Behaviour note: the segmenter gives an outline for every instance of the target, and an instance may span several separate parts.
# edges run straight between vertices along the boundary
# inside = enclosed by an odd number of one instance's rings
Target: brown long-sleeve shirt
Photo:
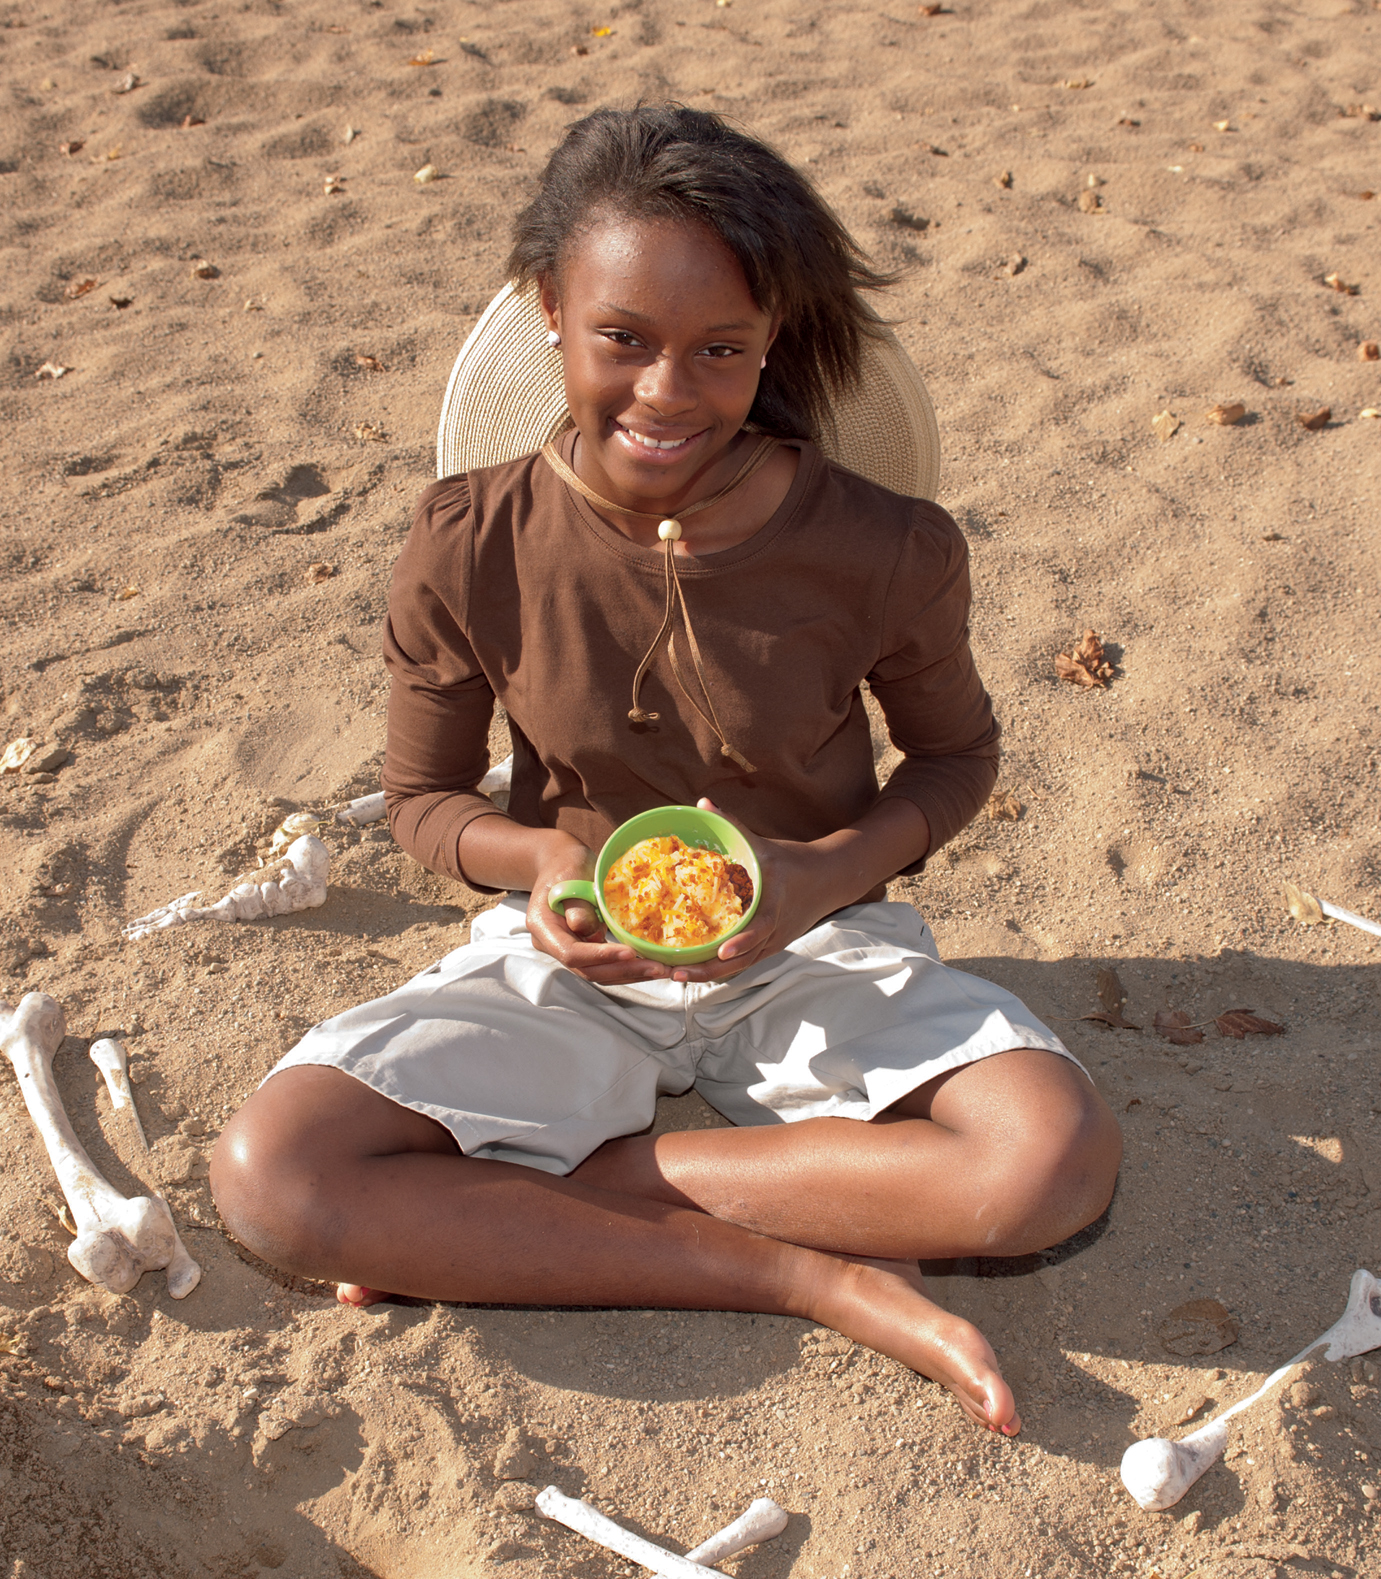
[[[596,850],[616,825],[651,806],[709,798],[762,836],[806,841],[851,824],[881,797],[907,797],[926,813],[935,850],[972,819],[995,783],[999,730],[970,653],[967,546],[949,514],[933,503],[899,496],[829,462],[804,443],[795,478],[779,509],[752,538],[730,550],[677,561],[711,693],[726,736],[758,769],[750,776],[720,754],[718,739],[680,694],[663,645],[642,687],[641,701],[661,722],[635,725],[628,717],[633,674],[664,617],[663,551],[637,546],[605,522],[537,456],[443,480],[425,490],[393,578],[383,646],[392,681],[383,785],[396,841],[427,867],[463,879],[457,844],[467,822],[496,809],[475,787],[488,768],[488,731],[496,698],[507,710],[515,750],[509,817],[524,825],[561,828]],[[879,793],[860,683],[867,680],[903,759]]]

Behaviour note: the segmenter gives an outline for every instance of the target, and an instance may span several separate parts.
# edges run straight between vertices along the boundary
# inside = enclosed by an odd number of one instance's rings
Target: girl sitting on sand
[[[660,106],[595,113],[571,127],[517,222],[510,269],[518,286],[537,285],[573,421],[552,452],[442,480],[426,490],[394,573],[384,644],[392,685],[384,782],[395,839],[425,865],[501,898],[462,945],[398,991],[321,1023],[285,1058],[222,1133],[211,1175],[221,1213],[249,1248],[284,1269],[341,1283],[346,1301],[366,1304],[382,1290],[445,1301],[717,1309],[791,1314],[831,1327],[944,1383],[975,1422],[1011,1435],[1021,1427],[1015,1401],[981,1332],[927,1299],[918,1259],[1022,1254],[1060,1241],[1101,1214],[1121,1159],[1117,1123],[1061,1042],[1005,990],[941,964],[930,931],[908,904],[883,902],[887,880],[921,866],[983,806],[996,777],[998,729],[969,651],[966,546],[948,514],[828,462],[814,443],[879,326],[857,289],[885,285],[804,178],[768,149],[703,112]],[[595,853],[615,825],[660,803],[718,807],[750,831],[763,876],[757,916],[706,964],[667,967],[607,940],[588,905],[549,906],[553,885],[592,874]],[[658,1096],[694,1087],[737,1127],[647,1136]],[[496,698],[511,720],[516,766],[507,814],[478,792]],[[904,759],[879,791],[860,685],[867,680]],[[684,594],[684,614],[672,619],[670,553]]]

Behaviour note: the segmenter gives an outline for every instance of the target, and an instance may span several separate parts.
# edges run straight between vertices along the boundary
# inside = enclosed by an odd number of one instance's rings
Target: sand
[[[1303,930],[1282,909],[1283,879],[1380,918],[1376,602],[1381,373],[1356,347],[1378,337],[1381,158],[1381,12],[1363,0],[1142,5],[961,0],[929,19],[914,6],[645,0],[598,10],[547,3],[10,3],[0,7],[0,309],[2,733],[71,752],[59,772],[0,779],[0,991],[50,991],[69,1016],[58,1079],[78,1129],[114,1183],[163,1186],[205,1281],[178,1304],[155,1273],[119,1301],[88,1288],[67,1265],[55,1182],[9,1075],[0,1077],[0,1420],[0,1576],[601,1576],[632,1571],[527,1510],[548,1481],[685,1550],[765,1492],[793,1515],[779,1541],[725,1565],[744,1579],[1381,1572],[1376,1366],[1323,1364],[1250,1416],[1222,1462],[1169,1515],[1140,1514],[1116,1480],[1125,1444],[1238,1397],[1341,1312],[1352,1269],[1381,1260],[1375,939],[1345,928]],[[392,1306],[355,1314],[243,1257],[217,1221],[204,1160],[217,1129],[306,1024],[399,981],[456,942],[485,900],[419,870],[380,829],[334,834],[331,898],[305,917],[120,941],[120,922],[192,888],[223,892],[282,816],[374,788],[384,729],[378,629],[391,563],[433,464],[434,426],[450,361],[501,278],[508,217],[563,125],[585,108],[647,95],[715,108],[769,138],[807,169],[874,257],[905,272],[890,309],[934,396],[945,447],[941,495],[973,547],[975,649],[1007,730],[1003,780],[1021,819],[978,822],[895,894],[922,907],[950,961],[1016,988],[1067,1037],[1123,1120],[1127,1162],[1108,1218],[1039,1258],[948,1265],[934,1289],[988,1331],[1022,1398],[1021,1438],[984,1440],[936,1386],[799,1322],[750,1316]],[[84,1056],[93,1037],[122,1033],[152,1151],[143,1156]],[[1188,1298],[1221,1299],[1241,1333],[1216,1354],[1175,1356],[1157,1333]],[[1246,1007],[1286,1032],[1175,1048],[1151,1029],[1158,1009],[1202,1021]],[[1088,627],[1099,631],[1117,665],[1107,690],[1060,683],[1052,661]],[[1104,968],[1118,971],[1134,1031],[1086,1021]],[[693,1097],[663,1104],[663,1126],[719,1122]],[[1207,409],[1241,402],[1239,425],[1208,424]],[[1182,425],[1163,443],[1151,424],[1167,408]]]

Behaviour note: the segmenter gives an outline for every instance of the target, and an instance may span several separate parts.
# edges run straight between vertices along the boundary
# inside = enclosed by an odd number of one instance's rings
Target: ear
[[[783,320],[781,314],[775,314],[771,321],[768,338],[763,352],[764,356],[770,351],[780,330]]]
[[[560,306],[553,281],[543,278],[539,280],[539,300],[541,312],[547,331],[561,332]]]

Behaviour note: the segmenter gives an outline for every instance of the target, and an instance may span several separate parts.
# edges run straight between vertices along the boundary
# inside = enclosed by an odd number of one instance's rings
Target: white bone
[[[127,924],[122,932],[130,939],[139,939],[157,930],[192,920],[238,921],[255,920],[321,906],[326,900],[330,856],[324,844],[312,834],[296,838],[278,860],[240,880],[228,894],[211,906],[197,907],[198,892],[189,893]]]
[[[491,768],[479,782],[477,788],[482,793],[491,795],[498,792],[507,792],[511,790],[514,755],[511,754]]]
[[[769,1499],[756,1500],[745,1514],[683,1558],[627,1530],[585,1502],[562,1495],[554,1486],[548,1486],[535,1499],[537,1510],[603,1546],[650,1569],[662,1579],[720,1579],[716,1570],[703,1565],[706,1560],[722,1560],[785,1529],[788,1515]]]
[[[89,1057],[103,1075],[113,1106],[117,1110],[129,1107],[142,1147],[147,1151],[148,1143],[139,1117],[127,1071],[127,1055],[122,1043],[104,1037],[93,1042],[89,1050]]]
[[[29,1113],[44,1142],[78,1232],[68,1251],[69,1262],[89,1281],[118,1295],[130,1291],[145,1271],[166,1268],[170,1296],[181,1300],[196,1287],[202,1272],[182,1244],[165,1201],[160,1196],[125,1199],[100,1175],[74,1133],[52,1076],[52,1062],[66,1031],[61,1005],[44,993],[29,993],[14,1007],[0,1001],[0,1045],[12,1062]]]
[[[686,1554],[686,1560],[706,1565],[716,1563],[742,1550],[775,1537],[786,1528],[788,1517],[786,1511],[768,1497],[755,1500],[744,1514]]]
[[[335,820],[339,823],[354,826],[363,826],[380,820],[386,816],[386,803],[383,791],[356,798],[337,811]]]
[[[1157,1437],[1132,1444],[1123,1455],[1120,1475],[1127,1490],[1144,1509],[1160,1512],[1174,1505],[1221,1455],[1227,1443],[1227,1420],[1254,1404],[1321,1345],[1328,1344],[1324,1357],[1334,1363],[1381,1346],[1381,1283],[1368,1271],[1360,1268],[1353,1274],[1347,1307],[1336,1323],[1289,1361],[1272,1373],[1257,1391],[1226,1410],[1214,1420],[1177,1442]]]
[[[316,833],[321,821],[314,813],[303,811],[289,814],[272,833],[270,849],[272,857],[278,857],[299,837]]]

